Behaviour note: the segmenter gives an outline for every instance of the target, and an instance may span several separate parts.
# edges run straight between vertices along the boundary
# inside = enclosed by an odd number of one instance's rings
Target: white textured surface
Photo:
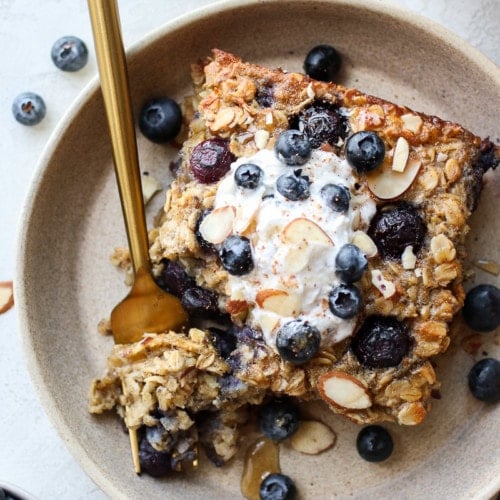
[[[38,158],[52,131],[62,115],[96,71],[86,4],[85,0],[0,0],[0,142],[2,154],[0,165],[0,281],[13,279],[15,258],[14,252],[16,225],[24,197]],[[106,497],[89,479],[72,457],[48,420],[39,402],[29,377],[20,348],[14,309],[0,316],[0,420],[2,424],[0,435],[0,478],[19,485],[40,499],[101,499]],[[500,65],[500,0],[393,0],[395,4],[407,7],[444,25],[475,46],[496,63]],[[207,0],[120,0],[120,6],[125,44],[130,45],[151,30],[188,11],[214,2]],[[50,47],[57,38],[68,34],[77,35],[88,43],[90,51],[89,64],[79,73],[64,73],[54,67],[50,59]],[[45,98],[48,110],[46,119],[37,127],[23,127],[13,120],[10,109],[13,98],[25,89],[37,92]]]

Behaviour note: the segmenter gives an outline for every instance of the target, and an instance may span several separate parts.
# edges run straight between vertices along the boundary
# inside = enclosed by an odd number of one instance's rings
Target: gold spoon
[[[136,141],[125,55],[122,41],[120,23],[116,0],[88,0],[89,9],[104,101],[112,146],[115,169],[132,262],[135,274],[134,283],[128,296],[114,308],[111,315],[111,327],[115,343],[123,344],[135,342],[141,339],[144,333],[158,333],[169,330],[177,330],[187,324],[188,316],[178,298],[162,290],[155,282],[151,272],[148,248],[148,239],[141,185]],[[138,455],[137,428],[129,428],[135,472],[140,473],[140,468]]]

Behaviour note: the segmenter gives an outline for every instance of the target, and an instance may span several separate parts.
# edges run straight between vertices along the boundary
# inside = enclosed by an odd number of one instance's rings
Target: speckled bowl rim
[[[99,79],[96,75],[84,88],[59,122],[50,137],[37,163],[27,195],[24,202],[19,220],[16,239],[16,272],[14,293],[17,313],[18,327],[27,366],[41,402],[51,421],[72,454],[92,480],[113,498],[122,498],[123,494],[101,471],[85,452],[73,430],[63,421],[54,401],[54,396],[44,385],[43,369],[38,362],[32,343],[32,331],[27,312],[28,305],[25,300],[25,283],[23,279],[26,264],[24,250],[27,234],[28,223],[44,172],[59,144],[65,130],[81,108],[94,98],[99,89]],[[436,22],[401,7],[374,0],[358,0],[354,2],[347,0],[310,0],[306,3],[342,5],[353,6],[382,14],[426,32],[438,42],[451,46],[477,65],[493,80],[500,90],[500,73],[497,66],[484,55],[465,41]],[[226,10],[238,9],[244,6],[277,3],[281,0],[221,0],[211,5],[201,7],[177,18],[155,29],[127,49],[127,54],[132,56],[171,30],[175,30]],[[492,498],[500,489],[500,476],[478,492],[476,498]],[[294,3],[304,3],[304,0],[289,0]]]

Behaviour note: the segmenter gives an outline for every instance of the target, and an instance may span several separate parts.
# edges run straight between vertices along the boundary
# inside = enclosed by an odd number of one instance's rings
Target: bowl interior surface
[[[16,295],[27,361],[47,412],[85,470],[113,498],[238,498],[243,452],[229,465],[219,470],[203,460],[200,469],[189,477],[180,475],[163,480],[136,476],[132,469],[128,439],[114,415],[92,416],[87,412],[87,396],[91,379],[102,374],[113,340],[97,334],[97,325],[126,294],[123,275],[108,262],[114,247],[126,245],[100,90],[95,83],[87,90],[58,130],[46,151],[26,203],[19,240],[19,270]],[[320,43],[331,43],[342,53],[344,63],[339,82],[431,114],[461,123],[480,136],[500,137],[498,117],[500,89],[498,69],[437,26],[370,2],[333,1],[305,1],[227,2],[183,18],[152,34],[129,53],[129,68],[135,113],[151,96],[168,95],[180,100],[191,92],[190,64],[209,55],[211,47],[225,49],[253,62],[300,71],[307,50]],[[473,400],[466,386],[466,375],[474,360],[459,345],[465,327],[457,320],[455,341],[447,354],[436,361],[438,376],[442,381],[442,399],[436,399],[431,415],[416,428],[387,425],[395,439],[395,452],[388,462],[373,465],[359,458],[354,445],[359,427],[331,414],[319,403],[306,410],[330,425],[339,437],[334,448],[318,456],[302,456],[283,444],[281,451],[281,469],[294,478],[304,498],[353,497],[471,498],[495,493],[500,465],[498,432],[494,432],[499,410]],[[492,213],[499,195],[498,175],[489,177],[468,239],[470,259],[483,258],[500,261],[498,239],[500,220]],[[175,156],[175,148],[151,144],[138,134],[141,169],[150,172],[166,186],[170,181],[168,165]],[[159,194],[147,211],[150,222],[161,206],[164,194]],[[482,349],[495,356],[494,335],[485,336]],[[494,276],[478,273],[475,281],[496,283]]]

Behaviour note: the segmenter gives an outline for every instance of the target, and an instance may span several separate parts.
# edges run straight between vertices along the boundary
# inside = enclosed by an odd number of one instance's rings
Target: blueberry
[[[307,75],[314,79],[331,83],[339,71],[342,63],[341,56],[335,48],[326,44],[321,44],[311,49],[307,55],[304,62],[304,70]]]
[[[393,451],[393,440],[389,432],[383,427],[376,425],[370,425],[363,428],[358,434],[356,442],[357,450],[360,456],[364,459],[370,462],[380,462],[389,458]]]
[[[87,64],[88,58],[88,50],[85,43],[77,37],[73,36],[63,36],[54,43],[51,50],[51,58],[56,67],[64,71],[73,72],[80,70]]]
[[[358,247],[352,244],[345,244],[340,249],[335,259],[336,273],[345,283],[352,283],[360,279],[367,268],[368,263],[366,257]]]
[[[376,316],[369,316],[355,335],[351,343],[351,349],[359,361],[362,365],[371,368],[384,368],[397,366],[408,353],[411,345],[408,329],[405,324],[392,317]]]
[[[157,477],[163,476],[171,471],[171,458],[168,453],[160,452],[153,448],[147,438],[143,437],[140,442],[139,451],[139,459],[142,470],[152,476]]]
[[[145,103],[140,112],[138,124],[141,131],[144,136],[153,142],[158,143],[165,143],[170,141],[175,138],[181,129],[182,121],[182,113],[180,107],[173,99],[166,97],[160,97],[151,99]]]
[[[300,320],[293,320],[283,325],[278,331],[276,338],[276,344],[278,352],[283,359],[294,364],[299,364],[307,362],[310,359],[318,352],[321,340],[320,331],[306,321]]]
[[[295,500],[297,496],[297,490],[293,481],[286,475],[279,473],[273,473],[268,475],[262,480],[259,491],[259,496],[260,500]]]
[[[309,198],[310,194],[309,185],[310,185],[309,178],[301,175],[301,170],[297,169],[290,173],[283,174],[276,180],[276,188],[278,192],[288,200],[295,201],[303,200]]]
[[[475,364],[470,371],[468,375],[468,384],[473,396],[479,400],[489,403],[495,403],[500,401],[500,361],[492,358],[484,358]]]
[[[198,286],[192,286],[185,290],[182,295],[181,302],[184,307],[190,316],[200,316],[205,318],[219,314],[218,301],[218,296],[214,291]]]
[[[330,310],[334,315],[343,319],[350,319],[357,315],[361,308],[362,304],[362,299],[360,291],[353,285],[348,285],[342,284],[332,289],[328,298]]]
[[[264,108],[268,108],[272,107],[275,101],[274,96],[274,92],[273,85],[264,85],[257,88],[256,94],[255,98],[260,107]]]
[[[342,213],[346,213],[349,208],[350,198],[350,193],[347,187],[341,185],[331,184],[327,184],[322,187],[320,192],[322,197],[325,201],[327,206],[336,212]]]
[[[237,344],[237,341],[235,336],[231,330],[225,331],[219,328],[214,327],[210,327],[209,331],[211,335],[214,346],[217,351],[222,358],[227,359],[230,355],[235,349]]]
[[[468,326],[474,330],[481,332],[488,332],[497,328],[500,324],[500,289],[492,285],[486,284],[482,284],[473,288],[467,293],[462,311],[463,317]]]
[[[375,243],[382,257],[386,259],[392,259],[399,260],[403,252],[407,246],[412,246],[412,250],[416,254],[422,247],[426,233],[426,226],[423,220],[414,207],[406,203],[400,203],[394,206],[385,207],[376,213],[371,222],[368,230],[368,234]]]
[[[299,166],[304,164],[311,158],[311,145],[306,135],[300,131],[291,129],[284,132],[277,138],[274,149],[276,155],[279,160],[289,166]]]
[[[209,139],[201,142],[193,149],[190,160],[190,167],[195,178],[202,183],[210,183],[220,180],[230,169],[231,163],[235,161],[235,156],[229,151],[229,142],[222,139],[217,138],[215,139]]]
[[[176,296],[180,298],[188,288],[195,286],[195,280],[189,276],[179,263],[165,259],[162,259],[162,269],[158,281],[159,286]]]
[[[222,265],[230,274],[238,276],[245,275],[252,271],[254,266],[250,241],[246,237],[233,235],[224,240],[219,251],[219,255]]]
[[[255,189],[261,184],[263,176],[263,171],[258,165],[247,163],[248,164],[243,164],[238,167],[235,172],[234,177],[236,185],[248,189]]]
[[[289,437],[298,429],[300,421],[298,409],[289,399],[275,399],[266,404],[261,407],[259,415],[259,426],[262,433],[274,441],[281,441]]]
[[[14,100],[12,106],[12,112],[16,120],[20,123],[24,125],[32,126],[40,123],[45,116],[46,112],[46,107],[44,101],[41,96],[31,92],[25,92],[18,95]]]
[[[350,136],[347,140],[345,150],[346,159],[351,166],[355,168],[358,172],[363,173],[370,172],[379,166],[385,158],[385,148],[384,144],[380,138],[375,132],[369,131],[359,131]]]
[[[320,102],[316,102],[311,105],[301,110],[299,114],[293,117],[290,121],[290,128],[297,129],[305,134],[308,138],[312,148],[317,148],[326,143],[332,146],[337,146],[340,138],[344,139],[347,134],[346,119],[339,113],[338,109],[327,103]]]

